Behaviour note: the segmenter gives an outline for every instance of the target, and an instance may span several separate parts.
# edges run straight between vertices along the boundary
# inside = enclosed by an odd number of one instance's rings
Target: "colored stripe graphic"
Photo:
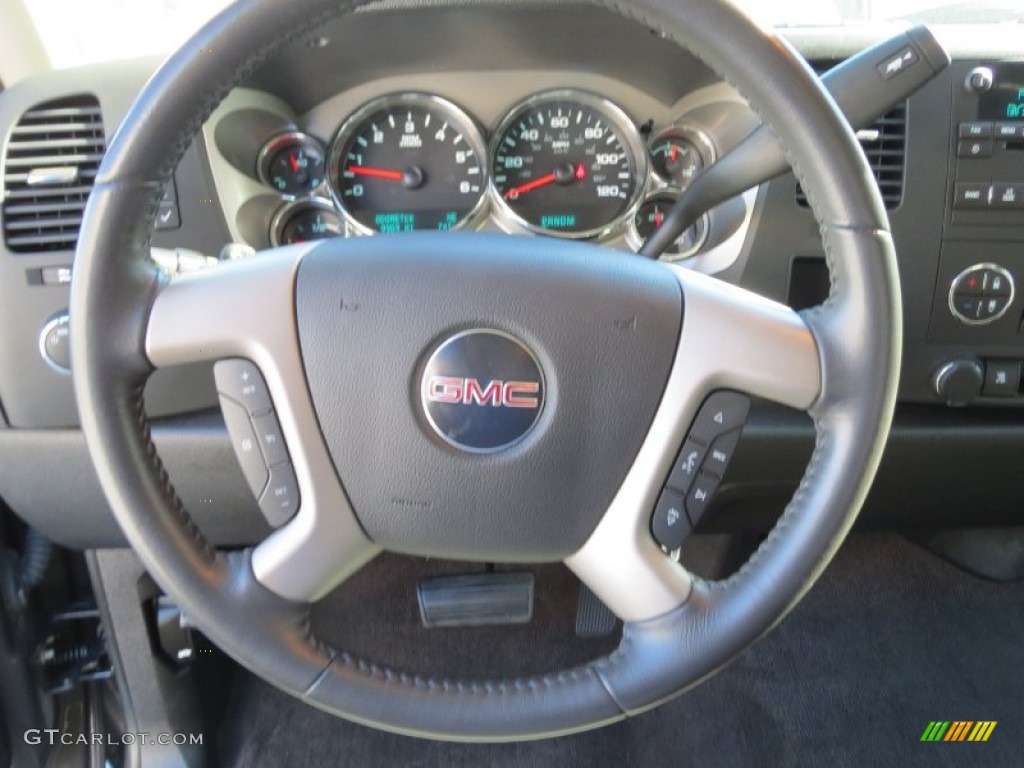
[[[965,721],[955,721],[943,741],[961,741],[966,732],[967,728],[973,724],[973,722]]]
[[[930,721],[919,740],[923,742],[962,742],[966,741],[975,742],[983,742],[988,740],[998,721]]]
[[[940,741],[950,725],[949,721],[930,721],[920,741]]]
[[[979,721],[969,737],[968,741],[987,741],[993,730],[996,724],[996,721]]]

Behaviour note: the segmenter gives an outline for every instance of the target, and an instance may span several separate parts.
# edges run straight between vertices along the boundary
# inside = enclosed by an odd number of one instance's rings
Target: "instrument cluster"
[[[423,230],[443,231],[480,227],[489,219],[505,231],[568,238],[602,240],[623,235],[635,249],[655,230],[681,190],[716,157],[711,139],[696,126],[678,122],[653,133],[648,126],[638,127],[623,110],[609,100],[580,89],[554,89],[535,94],[510,108],[488,137],[478,121],[450,100],[425,92],[396,93],[373,99],[345,118],[327,147],[310,135],[291,130],[271,136],[257,158],[259,180],[288,200],[271,222],[270,242],[279,245],[344,235],[368,235]],[[698,251],[707,235],[706,219],[684,234],[665,258],[681,259]]]

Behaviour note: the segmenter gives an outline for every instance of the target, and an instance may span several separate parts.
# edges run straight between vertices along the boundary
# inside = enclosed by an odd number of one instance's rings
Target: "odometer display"
[[[332,147],[330,164],[332,191],[338,204],[355,228],[364,233],[389,233],[418,230],[447,230],[460,228],[480,210],[486,191],[487,179],[484,143],[471,119],[451,103],[428,94],[400,94],[377,99],[358,110],[341,128]]]
[[[590,237],[602,234],[629,218],[642,192],[646,171],[644,150],[628,117],[611,103],[586,93],[555,91],[535,96],[511,111],[497,130],[492,145],[492,182],[494,195],[499,205],[515,221],[531,230],[568,237]]]

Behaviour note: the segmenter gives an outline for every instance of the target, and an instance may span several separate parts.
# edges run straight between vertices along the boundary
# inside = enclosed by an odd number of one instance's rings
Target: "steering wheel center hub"
[[[665,266],[649,261],[595,258],[592,248],[582,244],[469,233],[407,233],[399,237],[324,241],[301,259],[295,293],[299,338],[308,387],[324,439],[346,493],[365,531],[383,547],[424,556],[508,561],[558,560],[581,548],[616,493],[654,417],[673,359],[681,325],[682,297],[678,281]]]

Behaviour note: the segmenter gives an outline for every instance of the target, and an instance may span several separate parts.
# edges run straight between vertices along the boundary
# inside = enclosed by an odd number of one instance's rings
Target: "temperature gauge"
[[[277,213],[271,226],[270,240],[275,247],[340,236],[344,233],[343,224],[340,217],[332,204],[326,200],[310,199],[286,205]]]
[[[320,186],[324,178],[325,153],[319,142],[311,136],[295,132],[288,132],[276,136],[269,140],[260,151],[257,163],[260,180],[281,194],[294,197],[306,194]]]
[[[627,238],[631,246],[638,250],[656,229],[660,226],[676,200],[676,193],[661,193],[648,198],[640,207],[634,216],[629,229]],[[700,219],[680,236],[664,253],[662,259],[668,261],[681,260],[698,252],[703,245],[707,237],[709,226],[707,214],[704,214]]]
[[[713,146],[701,133],[688,129],[673,127],[658,133],[648,146],[652,170],[665,182],[683,189],[714,160]]]

